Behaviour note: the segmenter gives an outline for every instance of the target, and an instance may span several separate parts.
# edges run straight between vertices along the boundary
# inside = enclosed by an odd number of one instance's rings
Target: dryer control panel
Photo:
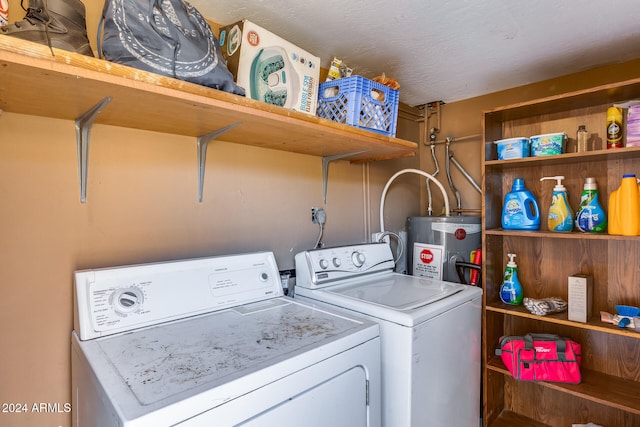
[[[346,280],[367,275],[392,273],[395,265],[390,246],[386,243],[370,243],[319,249],[306,251],[297,254],[295,258],[296,274],[296,286],[312,289],[326,286],[337,280]]]
[[[257,253],[184,260],[92,270],[76,271],[75,276],[75,289],[76,293],[74,327],[82,340],[128,331],[142,327],[250,303],[283,296],[281,282],[274,256],[271,252]]]

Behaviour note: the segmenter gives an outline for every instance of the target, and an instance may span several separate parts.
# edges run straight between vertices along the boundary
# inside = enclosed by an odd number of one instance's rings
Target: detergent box
[[[271,104],[303,112],[315,116],[318,93],[320,66],[320,58],[315,56],[246,19],[221,28],[219,38],[222,54],[226,61],[229,71],[233,74],[237,84],[245,89],[248,97]]]

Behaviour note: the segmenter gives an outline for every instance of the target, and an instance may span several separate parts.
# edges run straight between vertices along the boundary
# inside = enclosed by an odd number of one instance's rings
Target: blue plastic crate
[[[322,83],[319,86],[316,116],[394,137],[396,132],[399,97],[399,92],[384,85],[359,76],[353,76]]]

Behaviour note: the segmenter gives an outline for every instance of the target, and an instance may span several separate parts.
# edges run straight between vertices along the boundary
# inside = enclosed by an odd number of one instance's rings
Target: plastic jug
[[[616,235],[633,236],[640,235],[640,189],[635,174],[625,174],[618,189],[612,191],[609,197],[609,220],[608,230],[609,234]]]
[[[540,214],[537,200],[530,191],[525,188],[524,180],[520,178],[516,178],[513,182],[511,190],[505,197],[503,206],[501,224],[503,229],[510,230],[538,230],[540,227]]]

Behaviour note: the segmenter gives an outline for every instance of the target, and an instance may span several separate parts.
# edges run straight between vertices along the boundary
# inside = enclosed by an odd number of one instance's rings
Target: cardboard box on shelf
[[[575,274],[568,277],[568,320],[586,323],[592,315],[593,278],[591,275],[581,274]]]
[[[243,20],[221,28],[219,38],[223,56],[238,85],[245,88],[248,97],[271,104],[303,112],[312,115],[316,114],[320,66],[320,58],[315,56],[248,20]]]
[[[629,107],[628,112],[626,124],[626,146],[631,147],[636,147],[640,146],[640,104],[635,104]]]

